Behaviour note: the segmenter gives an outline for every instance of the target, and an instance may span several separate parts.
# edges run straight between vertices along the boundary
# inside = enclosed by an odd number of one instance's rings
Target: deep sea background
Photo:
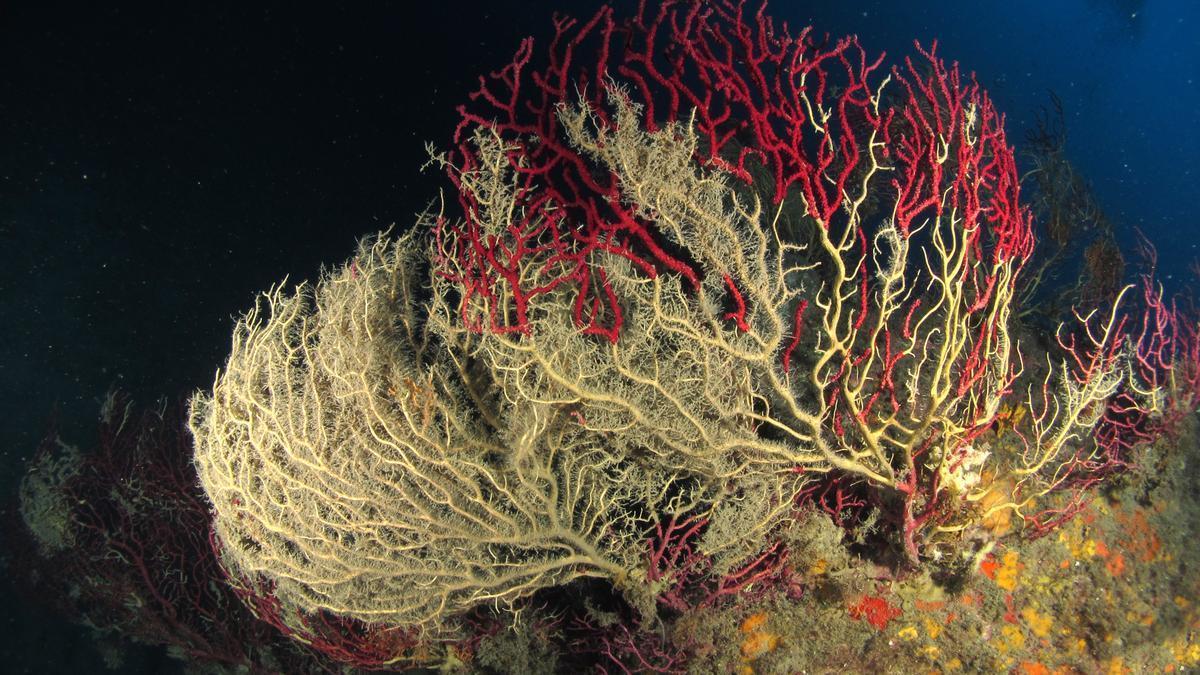
[[[0,459],[0,501],[11,501],[25,463],[52,419],[83,446],[93,442],[99,399],[114,384],[142,401],[181,396],[208,384],[225,357],[234,316],[249,307],[256,293],[284,277],[301,280],[348,257],[357,238],[394,222],[403,226],[436,195],[443,177],[419,173],[426,140],[446,147],[455,121],[454,108],[474,86],[476,76],[508,61],[522,36],[549,37],[552,10],[587,16],[599,2],[443,2],[365,3],[86,3],[6,2],[0,5]],[[856,32],[869,53],[887,50],[890,62],[912,52],[911,41],[939,39],[939,54],[974,72],[1007,116],[1010,141],[1019,145],[1053,90],[1063,101],[1069,135],[1068,156],[1088,180],[1124,242],[1136,226],[1159,246],[1162,276],[1178,283],[1200,252],[1200,3],[1194,0],[772,1],[769,10],[775,17],[837,36]],[[15,672],[96,672],[104,667],[82,631],[11,598],[11,590],[0,580],[0,671]],[[179,672],[180,665],[151,650],[129,656],[128,672]]]

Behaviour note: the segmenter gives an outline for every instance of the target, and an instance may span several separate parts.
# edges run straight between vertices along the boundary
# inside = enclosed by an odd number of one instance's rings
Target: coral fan
[[[432,156],[453,181],[461,214],[427,214],[404,236],[368,238],[350,263],[293,292],[276,287],[236,325],[231,356],[210,390],[193,398],[191,421],[201,482],[213,504],[218,545],[231,573],[281,603],[272,613],[298,635],[311,630],[305,617],[330,616],[438,637],[455,630],[455,617],[484,605],[512,606],[544,590],[588,577],[608,580],[646,620],[661,606],[676,611],[792,579],[784,533],[798,503],[815,503],[843,523],[878,519],[904,566],[913,567],[998,511],[1032,517],[1037,528],[1050,527],[1073,508],[1033,506],[1055,491],[1085,487],[1109,460],[1089,431],[1133,425],[1153,408],[1180,352],[1156,342],[1166,329],[1149,324],[1131,350],[1117,304],[1084,314],[1060,332],[1058,357],[1028,392],[1015,387],[1022,365],[1011,327],[1018,277],[1032,252],[1033,236],[1001,117],[977,85],[928,49],[887,73],[851,38],[825,44],[730,2],[664,3],[618,24],[606,8],[584,23],[559,18],[545,69],[534,70],[532,41],[524,43],[512,63],[482,81],[457,130],[453,151]],[[1007,408],[1033,406],[1021,448],[993,444],[985,434]],[[894,615],[868,602],[858,612],[883,627]]]

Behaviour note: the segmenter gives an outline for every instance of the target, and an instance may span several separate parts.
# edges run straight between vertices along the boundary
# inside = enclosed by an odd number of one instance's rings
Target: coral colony
[[[1200,345],[1195,324],[1147,277],[1100,306],[1077,306],[1047,346],[1022,345],[1014,328],[1036,239],[1001,116],[976,82],[926,44],[893,67],[851,38],[834,40],[776,23],[759,7],[724,1],[665,1],[621,19],[606,7],[587,20],[558,17],[548,47],[524,40],[511,63],[483,78],[465,106],[448,152],[429,151],[452,185],[452,197],[408,227],[366,238],[350,261],[311,284],[271,289],[236,325],[229,361],[190,406],[196,468],[212,509],[212,542],[230,584],[255,615],[329,658],[365,668],[466,659],[484,636],[580,586],[610,588],[612,613],[544,612],[530,629],[575,636],[566,647],[629,670],[680,669],[683,649],[656,638],[655,621],[749,597],[804,595],[805,578],[790,561],[806,540],[802,514],[817,512],[847,531],[869,522],[871,555],[893,579],[930,567],[978,568],[999,535],[985,524],[1001,517],[1027,536],[1040,536],[1071,520],[1089,489],[1122,469],[1193,411],[1200,380]],[[855,609],[861,619],[886,626],[895,608],[867,596]],[[746,640],[775,640],[747,619]],[[997,429],[1008,422],[1013,442],[999,443]]]

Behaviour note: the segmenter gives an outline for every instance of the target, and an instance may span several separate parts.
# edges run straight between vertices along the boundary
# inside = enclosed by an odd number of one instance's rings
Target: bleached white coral
[[[981,471],[991,453],[986,447],[964,444],[952,457],[943,462],[939,468],[939,473],[942,487],[955,494],[963,494],[977,487],[982,480]]]

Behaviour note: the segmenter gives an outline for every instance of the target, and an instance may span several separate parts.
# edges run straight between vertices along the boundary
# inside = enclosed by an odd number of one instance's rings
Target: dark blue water
[[[357,3],[282,4],[266,10],[244,2],[214,10],[199,4],[163,3],[152,8],[5,4],[0,10],[0,411],[0,495],[11,498],[25,461],[53,416],[66,434],[87,443],[101,395],[115,383],[143,401],[205,387],[226,352],[233,316],[247,308],[253,294],[285,276],[311,279],[322,264],[344,260],[357,238],[393,222],[406,223],[438,194],[440,175],[419,173],[426,141],[446,144],[455,122],[454,109],[482,72],[503,64],[523,35],[548,36],[551,2],[446,2],[364,7]],[[1019,144],[1053,91],[1063,102],[1069,134],[1068,153],[1125,241],[1140,227],[1159,247],[1163,277],[1184,279],[1200,238],[1200,3],[1184,0],[1007,0],[1003,2],[838,2],[773,2],[773,15],[835,35],[857,33],[868,52],[888,51],[890,60],[911,52],[911,40],[940,40],[939,53],[974,72],[1006,114],[1011,140]],[[48,616],[32,620],[22,611],[6,613],[0,658],[17,670],[47,672],[100,663],[92,647],[62,648],[74,633]],[[129,669],[174,668],[172,663],[142,654]],[[590,14],[597,2],[553,3],[574,14]]]

